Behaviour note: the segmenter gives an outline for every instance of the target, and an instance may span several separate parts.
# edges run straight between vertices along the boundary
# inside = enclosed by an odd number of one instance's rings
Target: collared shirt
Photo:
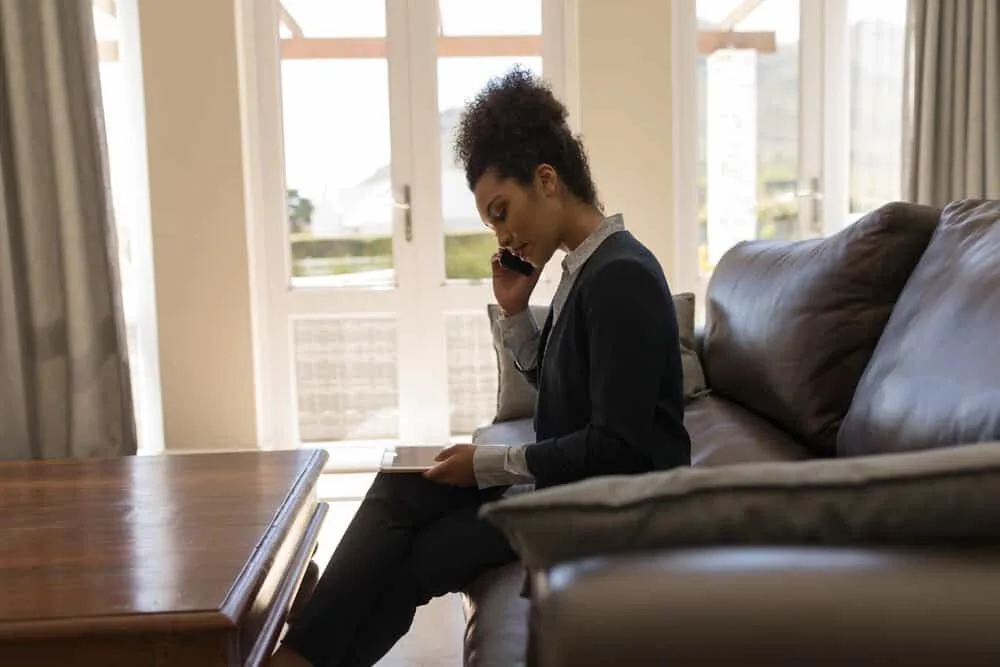
[[[524,450],[526,444],[516,445],[479,445],[474,454],[474,470],[478,488],[485,488],[494,486],[527,484],[535,481],[527,467]],[[580,269],[607,238],[616,233],[625,229],[621,214],[608,217],[576,248],[562,259],[562,275],[551,305],[553,326],[557,320],[567,300]],[[499,322],[503,343],[520,369],[526,371],[534,369],[537,364],[540,340],[540,333],[529,309],[510,317],[502,317]]]

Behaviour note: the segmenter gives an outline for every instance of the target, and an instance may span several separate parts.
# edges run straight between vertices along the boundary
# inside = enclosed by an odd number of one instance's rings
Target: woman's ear
[[[536,168],[535,177],[535,184],[541,194],[549,197],[558,195],[558,176],[556,171],[551,165],[543,163]]]

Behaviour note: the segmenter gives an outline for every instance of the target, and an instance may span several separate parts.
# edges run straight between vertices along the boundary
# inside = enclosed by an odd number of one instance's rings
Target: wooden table
[[[325,451],[292,451],[138,457],[93,461],[14,462],[0,464],[0,665],[5,666],[186,667],[261,664],[272,650],[315,544],[328,506],[316,501],[315,487],[326,457]]]

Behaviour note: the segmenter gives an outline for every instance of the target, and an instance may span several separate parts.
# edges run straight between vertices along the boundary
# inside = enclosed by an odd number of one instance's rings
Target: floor
[[[462,667],[462,641],[465,627],[460,598],[454,595],[435,600],[430,604],[419,609],[413,627],[394,649],[378,663],[376,667]],[[321,499],[330,504],[330,511],[321,535],[316,560],[322,566],[328,560],[356,510],[360,499],[371,482],[373,474],[327,474],[321,478],[318,491]]]

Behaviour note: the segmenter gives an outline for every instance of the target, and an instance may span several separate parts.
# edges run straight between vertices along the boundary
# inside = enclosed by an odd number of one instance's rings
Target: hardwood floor
[[[465,624],[459,596],[453,595],[435,600],[430,604],[419,609],[413,626],[410,631],[389,654],[378,663],[377,667],[462,667],[462,646]],[[358,507],[359,501],[373,478],[373,474],[325,474],[321,478],[318,488],[319,498],[329,503],[330,509],[320,537],[316,560],[321,566],[325,565]]]

